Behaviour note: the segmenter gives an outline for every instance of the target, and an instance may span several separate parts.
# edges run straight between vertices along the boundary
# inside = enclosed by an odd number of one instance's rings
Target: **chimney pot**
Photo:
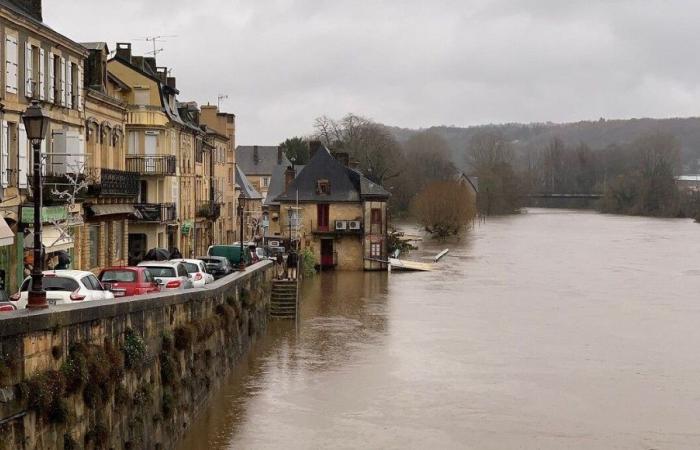
[[[173,89],[176,89],[176,77],[167,77],[166,82],[167,86]]]
[[[132,50],[131,43],[117,43],[116,56],[130,63],[131,63],[131,52]]]
[[[277,164],[280,165],[281,165],[283,161],[284,147],[280,145],[280,146],[277,147]]]
[[[310,158],[313,158],[318,150],[320,150],[323,146],[322,142],[319,140],[313,140],[309,142],[310,156]]]

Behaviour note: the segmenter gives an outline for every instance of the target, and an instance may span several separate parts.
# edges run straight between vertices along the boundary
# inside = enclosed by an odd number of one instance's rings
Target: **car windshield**
[[[183,262],[184,265],[188,273],[195,273],[200,271],[199,266],[198,268],[197,264],[187,262]]]
[[[70,278],[50,276],[44,276],[42,281],[43,289],[46,291],[63,291],[72,292],[79,289],[78,282]],[[21,291],[28,291],[31,280],[27,280],[22,286]]]
[[[170,267],[146,266],[152,276],[156,278],[161,277],[176,277],[176,273],[174,268]]]
[[[206,258],[201,260],[206,263],[208,265],[222,265],[222,261],[221,260]]]
[[[101,273],[100,281],[105,282],[136,282],[136,273],[132,271],[128,270],[108,270]]]

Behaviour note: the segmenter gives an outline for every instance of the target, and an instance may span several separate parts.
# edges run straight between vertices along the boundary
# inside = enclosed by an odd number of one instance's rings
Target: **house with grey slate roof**
[[[238,165],[251,183],[264,199],[268,194],[273,173],[276,167],[281,167],[285,169],[291,164],[287,158],[281,146],[262,146],[255,145],[251,146],[238,146],[236,149],[236,160]]]
[[[333,268],[341,270],[381,270],[387,267],[381,261],[387,260],[387,237],[388,233],[387,202],[390,194],[380,185],[374,183],[357,170],[347,166],[347,155],[334,155],[319,142],[312,142],[309,163],[293,177],[287,177],[284,191],[273,199],[279,206],[280,230],[294,229],[294,239],[298,239],[302,248],[310,249],[314,253],[321,269]]]
[[[236,189],[239,193],[238,200],[244,211],[244,241],[250,241],[262,239],[261,217],[262,219],[262,205],[263,197],[255,188],[244,173],[239,165],[236,165],[235,174]]]

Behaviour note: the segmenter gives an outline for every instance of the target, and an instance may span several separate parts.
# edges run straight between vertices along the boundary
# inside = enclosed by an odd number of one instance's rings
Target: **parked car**
[[[214,245],[209,247],[207,254],[210,256],[220,256],[225,257],[229,260],[230,264],[234,267],[238,266],[242,261],[244,265],[250,265],[250,260],[249,249],[245,245],[243,248],[243,254],[241,258],[240,245]]]
[[[102,270],[98,276],[104,287],[112,292],[115,297],[124,297],[159,292],[160,288],[155,279],[147,268],[143,267],[110,267]]]
[[[219,279],[234,272],[235,271],[226,257],[218,256],[205,256],[201,257],[196,257],[205,263],[208,273],[212,274],[215,280]]]
[[[114,299],[114,295],[109,291],[105,289],[95,275],[90,272],[74,270],[57,270],[53,271],[43,271],[44,276],[42,282],[43,288],[46,292],[47,297],[47,301],[50,305],[73,304],[74,302],[91,301],[109,299]],[[31,281],[31,277],[27,277],[23,282],[20,288],[20,291],[10,297],[10,299],[18,309],[26,308]]]
[[[180,262],[166,261],[145,261],[138,264],[138,267],[143,267],[147,268],[157,284],[161,287],[161,291],[174,291],[193,288],[192,280],[190,279],[184,264]]]
[[[204,287],[205,285],[214,281],[214,276],[207,271],[204,261],[197,259],[174,259],[173,262],[180,262],[184,264],[187,271],[193,284],[193,287],[199,288],[200,287]]]

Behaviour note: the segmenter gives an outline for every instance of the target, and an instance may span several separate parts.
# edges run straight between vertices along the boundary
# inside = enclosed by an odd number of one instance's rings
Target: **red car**
[[[115,297],[124,297],[159,292],[160,288],[147,268],[143,267],[110,267],[102,270],[98,277],[104,287],[112,292]]]

